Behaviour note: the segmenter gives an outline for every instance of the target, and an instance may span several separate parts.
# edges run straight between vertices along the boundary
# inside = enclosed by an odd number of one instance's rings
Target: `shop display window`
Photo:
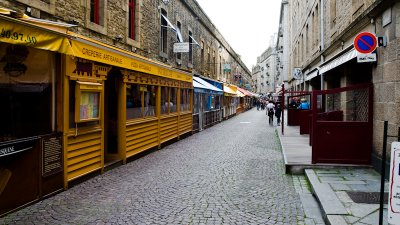
[[[127,110],[127,120],[131,119],[149,117],[154,117],[156,109],[155,108],[156,99],[157,91],[157,87],[152,85],[129,84],[127,87],[127,102],[126,106]]]
[[[23,46],[0,43],[0,101],[2,105],[0,112],[0,142],[7,141],[34,136],[51,133],[56,124],[54,119],[55,115],[53,114],[55,105],[53,100],[55,97],[54,76],[53,71],[55,59],[51,52],[40,50]]]

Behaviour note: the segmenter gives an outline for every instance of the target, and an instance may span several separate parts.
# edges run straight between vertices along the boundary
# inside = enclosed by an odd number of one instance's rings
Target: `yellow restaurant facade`
[[[0,98],[8,99],[8,95],[23,95],[23,104],[27,105],[30,96],[40,96],[47,93],[43,100],[49,120],[45,129],[30,134],[22,133],[17,135],[6,129],[0,133],[0,203],[0,215],[67,188],[69,183],[85,175],[95,172],[102,172],[106,166],[116,162],[126,163],[128,158],[151,148],[160,148],[163,143],[180,137],[192,131],[192,110],[193,88],[192,75],[169,66],[68,31],[69,25],[39,20],[23,16],[14,16],[12,11],[0,9],[0,48],[5,50],[0,55],[0,66],[6,68],[0,75]],[[40,120],[27,122],[33,127],[40,127]],[[34,161],[36,165],[17,166],[26,162]],[[26,192],[25,197],[17,197],[22,192]],[[15,106],[10,106],[9,115]],[[20,186],[26,183],[30,188]],[[25,120],[30,120],[27,113]],[[6,122],[10,118],[2,118]]]

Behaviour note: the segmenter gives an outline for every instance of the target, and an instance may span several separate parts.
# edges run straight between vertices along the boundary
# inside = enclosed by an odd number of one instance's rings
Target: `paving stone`
[[[336,225],[346,225],[348,224],[344,218],[343,216],[337,215],[328,215],[327,218],[329,222],[329,224]]]
[[[305,217],[303,205],[294,185],[292,176],[285,175],[280,144],[274,127],[269,127],[264,114],[256,110],[252,110],[234,117],[147,155],[75,186],[59,194],[32,205],[19,212],[10,214],[0,219],[0,224],[43,224],[43,220],[50,224],[198,224],[291,224],[304,223]],[[242,125],[240,121],[250,121]],[[13,218],[19,218],[15,222]]]

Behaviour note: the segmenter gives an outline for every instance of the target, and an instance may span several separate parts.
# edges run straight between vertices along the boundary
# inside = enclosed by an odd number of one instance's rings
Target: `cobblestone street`
[[[283,160],[279,142],[275,129],[267,124],[267,118],[264,111],[253,109],[184,139],[122,166],[118,167],[77,185],[59,194],[0,219],[0,224],[304,224],[306,219],[300,198],[294,186],[292,176],[284,174]]]

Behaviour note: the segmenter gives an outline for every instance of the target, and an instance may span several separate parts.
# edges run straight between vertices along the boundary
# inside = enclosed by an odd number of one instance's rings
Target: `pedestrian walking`
[[[258,111],[260,109],[260,105],[261,105],[260,99],[257,99],[256,103],[257,109]]]
[[[281,111],[281,105],[279,104],[277,104],[277,107],[275,109],[275,116],[277,119],[277,126],[281,126],[280,125],[282,109]]]
[[[271,102],[269,102],[266,107],[267,109],[267,114],[269,118],[269,125],[273,125],[274,107],[275,108],[274,104]]]

